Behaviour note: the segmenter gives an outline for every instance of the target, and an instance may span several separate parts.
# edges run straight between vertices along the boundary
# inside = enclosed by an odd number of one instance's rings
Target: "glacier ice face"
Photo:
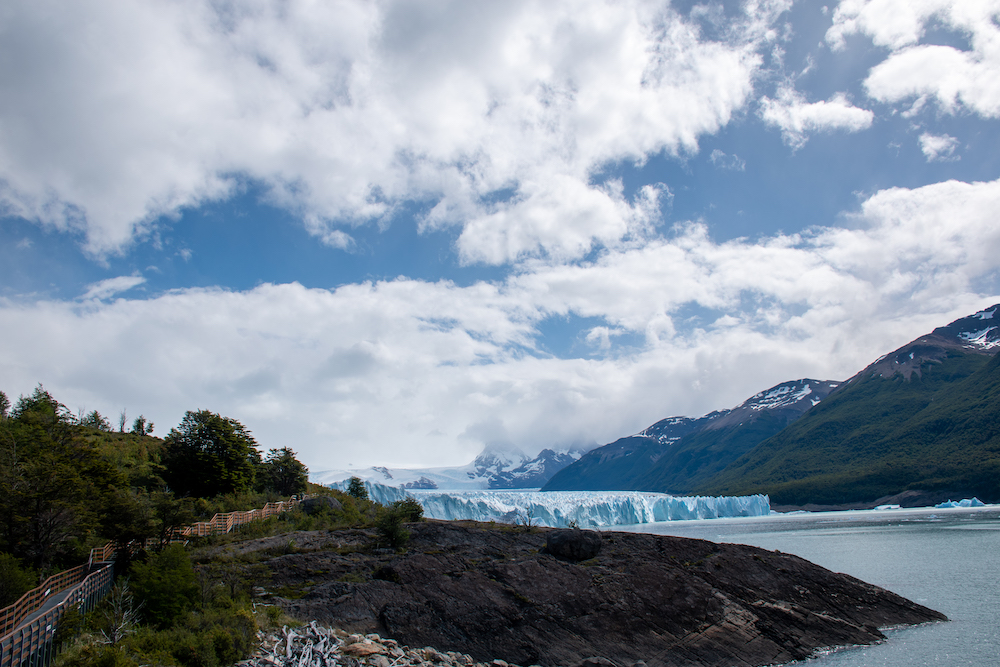
[[[764,495],[729,497],[677,497],[664,494],[628,491],[555,491],[551,492],[497,491],[457,491],[447,492],[403,489],[365,482],[371,499],[386,505],[409,496],[421,502],[426,517],[445,520],[495,521],[509,523],[529,521],[533,526],[566,527],[572,524],[582,527],[601,527],[670,521],[732,517],[767,516],[770,512],[769,497]],[[330,485],[344,491],[347,482]]]

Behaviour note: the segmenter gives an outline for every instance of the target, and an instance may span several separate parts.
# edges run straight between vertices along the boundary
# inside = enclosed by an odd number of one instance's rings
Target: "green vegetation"
[[[48,575],[86,562],[90,548],[112,541],[118,548],[116,567],[119,583],[101,607],[84,618],[72,611],[59,624],[60,643],[80,634],[59,662],[66,665],[225,665],[246,656],[254,643],[258,627],[284,619],[278,611],[253,615],[249,587],[252,575],[206,564],[194,568],[188,548],[168,542],[175,529],[223,512],[251,509],[307,490],[307,471],[289,447],[272,449],[264,461],[249,431],[237,421],[204,410],[189,413],[164,441],[151,435],[153,424],[140,415],[127,433],[124,410],[116,428],[97,411],[75,416],[40,385],[30,396],[21,396],[14,404],[0,391],[0,606],[7,606]],[[341,512],[312,517],[296,511],[242,528],[241,537],[269,531],[370,524],[376,519],[373,505],[340,494]],[[237,539],[227,535],[196,540],[192,544]],[[151,537],[155,546],[148,552],[133,545]]]
[[[1000,500],[1000,407],[1000,358],[954,351],[938,363],[928,362],[908,380],[899,375],[889,378],[874,376],[861,378],[830,396],[807,414],[736,461],[716,477],[700,486],[696,491],[709,494],[769,493],[774,504],[837,504],[869,501],[908,490],[943,491],[978,497],[987,502]]]
[[[352,476],[349,480],[347,493],[352,497],[363,500],[368,500],[368,492],[362,480],[356,476]]]
[[[391,548],[399,549],[405,546],[409,539],[410,534],[402,524],[406,522],[421,521],[423,514],[423,509],[419,502],[412,498],[397,501],[387,507],[383,507],[379,509],[375,526],[381,539]]]

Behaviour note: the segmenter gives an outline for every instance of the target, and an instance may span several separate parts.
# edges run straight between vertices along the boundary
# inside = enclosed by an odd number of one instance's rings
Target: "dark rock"
[[[596,557],[601,550],[602,542],[600,533],[593,531],[587,531],[576,529],[568,530],[554,530],[547,533],[546,538],[546,552],[558,557],[573,561],[582,561]]]
[[[653,535],[605,532],[600,557],[582,564],[543,553],[549,530],[525,532],[501,525],[430,521],[410,525],[411,537],[406,554],[375,554],[360,549],[374,537],[374,531],[350,530],[326,534],[334,550],[317,543],[309,553],[288,553],[265,561],[272,587],[299,591],[302,597],[280,603],[294,617],[330,624],[349,632],[376,633],[411,646],[433,646],[442,651],[458,651],[486,663],[499,658],[513,665],[574,665],[601,655],[623,667],[645,661],[648,667],[766,665],[804,660],[821,647],[876,643],[884,638],[877,628],[944,620],[944,615],[848,576],[834,573],[797,557],[748,546]]]
[[[570,667],[618,667],[614,662],[604,657],[594,656],[595,657],[590,657],[578,662]]]
[[[300,503],[300,506],[307,515],[313,515],[319,513],[334,511],[342,511],[342,504],[335,498],[327,496],[319,496],[317,497],[307,498]]]

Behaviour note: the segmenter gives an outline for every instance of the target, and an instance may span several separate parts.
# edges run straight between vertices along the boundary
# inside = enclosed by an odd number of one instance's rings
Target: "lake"
[[[789,514],[747,518],[668,522],[613,527],[620,530],[706,539],[719,542],[741,543],[798,555],[831,570],[846,573],[889,590],[948,615],[950,622],[887,631],[888,641],[875,646],[841,649],[797,664],[812,667],[853,667],[976,666],[1000,665],[1000,506],[971,509],[915,509]]]

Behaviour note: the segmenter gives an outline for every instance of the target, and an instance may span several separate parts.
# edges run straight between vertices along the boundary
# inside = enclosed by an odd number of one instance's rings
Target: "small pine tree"
[[[360,500],[369,500],[368,492],[363,481],[358,477],[354,476],[350,478],[347,490],[348,495]]]

